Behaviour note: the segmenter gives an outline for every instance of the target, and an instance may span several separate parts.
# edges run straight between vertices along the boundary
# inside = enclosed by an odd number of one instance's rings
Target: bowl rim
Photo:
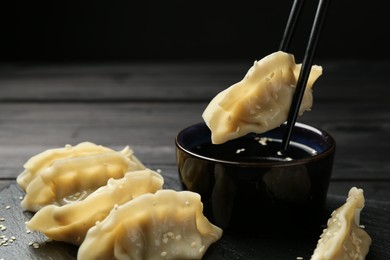
[[[180,135],[190,128],[208,126],[203,122],[199,122],[188,126],[184,128],[178,132],[175,138],[175,142],[176,148],[187,154],[199,159],[207,161],[214,163],[218,163],[228,165],[239,167],[265,167],[269,168],[276,167],[285,167],[289,166],[307,164],[307,163],[316,161],[324,158],[330,156],[335,153],[336,146],[336,142],[333,136],[326,131],[318,127],[315,127],[311,125],[299,122],[295,122],[295,127],[301,128],[318,134],[326,138],[330,144],[328,148],[321,152],[311,156],[292,160],[290,161],[277,161],[263,162],[265,161],[257,162],[244,162],[228,160],[218,159],[202,155],[196,153],[191,151],[183,146],[179,141]]]

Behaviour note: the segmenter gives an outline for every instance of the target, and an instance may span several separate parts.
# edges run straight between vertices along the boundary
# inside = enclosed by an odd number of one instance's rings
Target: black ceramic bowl
[[[332,170],[335,150],[335,140],[325,131],[300,123],[296,123],[288,151],[282,155],[279,151],[281,147],[281,140],[285,130],[286,124],[262,134],[251,134],[217,145],[211,144],[211,133],[208,127],[203,123],[198,123],[181,130],[176,137],[176,156],[179,174],[183,189],[194,191],[200,194],[204,207],[204,213],[209,220],[223,229],[238,230],[273,230],[293,225],[298,225],[310,228],[311,224],[318,224],[324,214],[324,206]]]

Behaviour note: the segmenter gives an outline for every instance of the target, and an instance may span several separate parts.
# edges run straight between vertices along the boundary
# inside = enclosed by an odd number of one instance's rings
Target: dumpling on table
[[[49,149],[42,152],[30,158],[24,165],[24,171],[18,175],[17,180],[18,185],[25,191],[28,185],[34,178],[38,176],[40,171],[48,167],[55,161],[60,159],[71,158],[102,153],[107,152],[112,152],[113,150],[106,147],[89,142],[82,142],[75,146],[67,145],[65,147]]]
[[[346,202],[332,213],[327,223],[327,227],[323,232],[312,255],[311,260],[333,260],[356,259],[365,259],[372,241],[369,235],[360,225],[360,213],[364,206],[365,202],[362,189],[352,187],[349,192]]]
[[[222,235],[222,229],[210,223],[203,213],[203,207],[199,194],[189,191],[177,191],[164,189],[158,191],[154,194],[145,194],[113,209],[106,219],[89,229],[84,241],[79,248],[77,258],[81,260],[96,259],[146,259],[150,260],[157,259],[201,259],[210,245],[220,239]]]
[[[249,133],[262,133],[277,127],[286,121],[301,68],[301,64],[296,64],[293,55],[281,51],[277,51],[269,55],[258,61],[255,61],[253,66],[249,69],[244,78],[218,94],[213,98],[204,111],[202,116],[206,124],[211,129],[211,138],[213,144],[219,144],[245,135]],[[310,110],[313,102],[312,87],[314,83],[322,73],[322,67],[313,64],[308,80],[299,112],[301,114],[305,111]]]
[[[81,244],[89,228],[95,225],[98,221],[102,221],[110,212],[113,208],[123,204],[141,195],[148,193],[154,193],[158,190],[162,189],[163,183],[163,177],[158,173],[149,169],[127,172],[124,177],[120,179],[109,179],[106,185],[101,187],[87,197],[83,200],[62,206],[50,205],[44,207],[36,213],[26,225],[28,229],[41,232],[49,238],[53,240],[66,242],[77,245]]]
[[[91,154],[80,154],[77,148],[73,150],[73,156],[68,156],[64,158],[60,156],[43,155],[42,162],[46,158],[51,158],[49,162],[45,162],[46,166],[39,168],[35,173],[33,178],[29,177],[30,180],[25,189],[26,194],[21,203],[22,208],[34,212],[38,211],[43,207],[50,204],[59,205],[64,205],[74,201],[81,200],[100,187],[105,185],[110,178],[118,179],[123,177],[126,172],[145,169],[145,167],[134,155],[132,150],[128,146],[120,151],[109,150]],[[39,161],[38,157],[35,161]],[[103,148],[96,148],[100,150]],[[56,151],[51,152],[56,153]]]

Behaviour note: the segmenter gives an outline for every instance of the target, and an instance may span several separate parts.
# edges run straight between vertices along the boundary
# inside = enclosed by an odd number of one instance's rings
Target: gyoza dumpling
[[[81,260],[96,259],[146,259],[150,260],[159,259],[201,259],[210,245],[222,237],[222,229],[210,223],[203,213],[203,205],[200,200],[200,194],[188,191],[177,191],[164,189],[158,191],[154,194],[146,194],[138,197],[112,210],[107,218],[90,229],[79,249],[77,258]]]
[[[262,133],[277,127],[286,121],[300,71],[301,65],[296,63],[293,55],[279,51],[273,53],[254,63],[242,80],[221,92],[213,98],[203,113],[202,117],[210,129],[212,134],[211,138],[213,144],[220,144],[247,134],[252,132],[257,133]],[[322,73],[322,67],[314,65],[311,69],[310,76],[308,80],[299,112],[301,114],[305,111],[310,109],[313,101],[312,92],[312,85]]]
[[[126,172],[145,169],[145,168],[135,157],[132,150],[127,146],[121,151],[110,151],[94,154],[65,158],[52,161],[47,167],[41,169],[36,175],[28,184],[26,188],[26,194],[21,203],[22,208],[35,212],[47,205],[53,204],[56,205],[64,205],[74,201],[83,199],[98,188],[106,184],[109,178],[119,179],[123,177]]]
[[[112,179],[108,180],[107,185],[101,187],[87,197],[83,200],[62,206],[50,205],[44,207],[35,214],[27,224],[28,229],[44,233],[47,237],[57,241],[63,241],[77,245],[81,244],[89,228],[95,225],[95,223],[104,219],[114,207],[121,205],[137,197],[146,193],[153,193],[162,188],[163,184],[163,179],[161,175],[149,169],[126,173],[124,177],[120,179]]]
[[[366,231],[360,227],[360,213],[364,206],[365,202],[362,189],[358,189],[354,187],[350,189],[346,203],[337,209],[331,214],[331,218],[328,220],[327,227],[323,232],[312,255],[311,260],[333,260],[356,259],[365,259],[372,241],[370,237]]]
[[[113,150],[106,147],[89,142],[82,142],[75,146],[67,145],[63,148],[59,148],[49,149],[30,158],[24,165],[25,170],[17,177],[17,182],[24,192],[29,183],[37,176],[38,176],[40,171],[48,167],[55,161],[60,159],[71,158],[102,153],[108,152],[112,152]]]

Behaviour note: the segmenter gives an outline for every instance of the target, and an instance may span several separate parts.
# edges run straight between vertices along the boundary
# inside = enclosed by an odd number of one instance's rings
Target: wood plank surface
[[[175,162],[175,136],[184,127],[202,121],[201,114],[209,101],[215,94],[241,79],[253,62],[177,62],[155,63],[41,65],[28,64],[0,65],[0,216],[6,219],[0,223],[7,227],[0,235],[17,238],[7,246],[0,246],[0,259],[56,259],[76,259],[77,247],[57,242],[44,243],[45,238],[39,233],[26,233],[24,222],[31,217],[31,213],[22,211],[19,204],[23,192],[17,187],[15,179],[23,170],[23,165],[30,157],[47,149],[89,141],[118,150],[129,144],[137,156],[148,168],[161,170],[165,180],[164,188],[181,189]],[[323,64],[324,74],[314,87],[314,103],[312,111],[305,113],[298,121],[327,130],[336,139],[337,145],[336,155],[327,203],[328,212],[332,210],[344,201],[349,189],[354,186],[365,189],[366,206],[362,213],[362,220],[373,239],[373,244],[367,259],[390,259],[390,207],[389,203],[390,193],[390,78],[387,74],[390,67],[390,62],[338,61]],[[281,240],[282,249],[275,247],[277,238],[252,237],[240,238],[225,233],[223,238],[207,252],[204,259],[263,259],[272,255],[274,259],[296,259],[297,255],[308,259],[317,239],[309,238],[295,241],[289,237]],[[31,242],[40,242],[40,248],[35,249],[27,244]]]
[[[253,61],[212,61],[208,62],[146,62],[115,64],[65,64],[61,65],[43,64],[0,64],[0,84],[2,92],[0,98],[1,102],[26,101],[46,102],[51,101],[70,101],[75,102],[79,101],[112,102],[145,100],[190,101],[208,101],[217,93],[242,79],[247,71],[252,66]],[[321,99],[325,99],[330,102],[345,100],[358,102],[362,101],[366,102],[371,100],[384,101],[388,100],[380,93],[386,93],[390,80],[386,73],[390,65],[390,61],[367,62],[359,60],[348,60],[335,62],[327,61],[316,63],[323,67],[323,74],[319,79],[314,87],[316,96]]]

